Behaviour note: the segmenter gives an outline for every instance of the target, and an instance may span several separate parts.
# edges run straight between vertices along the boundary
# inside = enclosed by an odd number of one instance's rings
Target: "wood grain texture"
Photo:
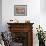
[[[31,29],[33,29],[32,25],[34,24],[32,23],[6,23],[9,25],[8,29],[9,27],[9,32],[10,30],[13,34],[14,31],[14,33],[19,32],[27,32],[28,34],[28,38],[27,36],[28,41],[27,39],[28,43],[27,41],[28,45],[29,46],[33,46],[33,30]],[[15,38],[15,37],[14,36],[14,38]],[[27,45],[26,44],[26,46],[27,46]]]

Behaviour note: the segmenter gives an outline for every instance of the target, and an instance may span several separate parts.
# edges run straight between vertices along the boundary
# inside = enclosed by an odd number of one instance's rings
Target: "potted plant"
[[[45,46],[45,37],[42,27],[41,28],[39,24],[39,28],[35,28],[37,29],[37,33],[36,36],[38,36],[39,44],[39,46]]]

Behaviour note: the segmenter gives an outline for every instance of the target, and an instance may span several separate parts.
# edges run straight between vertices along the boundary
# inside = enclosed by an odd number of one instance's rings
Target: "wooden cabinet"
[[[9,27],[9,31],[11,31],[13,39],[15,40],[12,40],[19,43],[23,43],[23,45],[21,46],[33,46],[33,30],[31,29],[33,29],[32,25],[34,24],[32,23],[6,23],[9,25],[8,29]]]

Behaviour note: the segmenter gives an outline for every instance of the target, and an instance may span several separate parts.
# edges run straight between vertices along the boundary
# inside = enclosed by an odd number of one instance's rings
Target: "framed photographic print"
[[[27,5],[14,5],[14,16],[26,16],[27,14]]]

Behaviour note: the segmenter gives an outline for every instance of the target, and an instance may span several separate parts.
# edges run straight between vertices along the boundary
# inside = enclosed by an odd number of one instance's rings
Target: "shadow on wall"
[[[46,0],[40,0],[40,11],[45,14],[46,14]]]
[[[0,0],[0,31],[2,31],[2,0]]]

